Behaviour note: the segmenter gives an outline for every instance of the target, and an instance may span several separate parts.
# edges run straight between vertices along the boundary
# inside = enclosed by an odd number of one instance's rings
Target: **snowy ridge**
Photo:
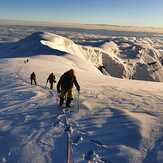
[[[0,57],[2,58],[11,57],[9,58],[18,57],[29,57],[41,55],[55,55],[70,59],[74,64],[78,60],[87,63],[87,67],[93,67],[98,68],[103,65],[103,73],[110,75],[114,77],[123,78],[135,79],[140,80],[159,81],[163,81],[163,67],[161,63],[162,56],[159,50],[156,49],[152,40],[148,38],[140,39],[134,38],[136,37],[130,38],[125,37],[123,38],[114,38],[109,41],[103,42],[97,47],[88,46],[84,46],[77,44],[73,41],[65,37],[50,33],[46,32],[37,32],[15,43],[0,43]],[[125,61],[128,57],[129,61]]]
[[[23,57],[42,55],[60,55],[62,56],[66,54],[70,54],[79,58],[80,58],[86,62],[90,61],[89,62],[93,65],[97,67],[101,65],[102,65],[106,66],[106,70],[113,76],[122,78],[127,76],[127,72],[125,67],[122,61],[116,56],[110,53],[108,53],[99,48],[95,48],[87,46],[81,46],[76,44],[71,40],[64,37],[49,33],[43,32],[37,32],[26,38],[14,44],[13,42],[11,45],[6,45],[0,46],[1,51],[0,54],[1,57],[20,57],[25,56]]]
[[[136,43],[141,47],[140,54],[140,59],[137,63],[134,68],[133,79],[143,80],[156,81],[163,81],[163,65],[162,65],[160,60],[162,57],[159,51],[152,46],[153,44],[151,40],[149,39],[148,38],[146,42],[146,40],[141,40],[143,41]]]
[[[98,67],[102,65],[106,67],[106,69],[112,76],[121,78],[123,77],[127,77],[127,74],[125,66],[123,65],[123,61],[121,61],[121,59],[114,55],[114,52],[110,53],[99,48],[87,46],[83,46],[75,44],[72,40],[65,38],[64,37],[48,33],[45,33],[41,36],[43,36],[41,42],[42,44],[47,46],[53,49],[56,49],[60,51],[63,51],[70,54],[75,55],[80,58],[85,59],[88,61],[90,61],[94,66]],[[49,41],[46,41],[47,40]]]
[[[120,52],[119,53],[119,48],[117,44],[115,42],[111,41],[110,42],[106,42],[101,45],[100,48],[107,52],[107,53],[118,56]]]

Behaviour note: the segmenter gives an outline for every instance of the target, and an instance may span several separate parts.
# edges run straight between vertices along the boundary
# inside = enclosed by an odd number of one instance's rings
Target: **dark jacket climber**
[[[34,72],[30,75],[31,85],[32,85],[34,81],[35,86],[36,84],[37,86],[36,80],[36,76]]]
[[[49,81],[50,85],[50,89],[53,89],[53,83],[56,83],[55,76],[53,73],[51,73],[48,78],[47,81],[46,85]]]
[[[80,87],[76,79],[76,77],[73,69],[70,69],[70,70],[66,72],[61,76],[59,81],[57,85],[57,90],[59,94],[60,92],[60,106],[62,106],[64,102],[65,97],[67,97],[66,104],[67,107],[70,107],[71,101],[73,100],[73,96],[72,89],[74,84],[75,86],[76,87],[78,91],[80,91]]]

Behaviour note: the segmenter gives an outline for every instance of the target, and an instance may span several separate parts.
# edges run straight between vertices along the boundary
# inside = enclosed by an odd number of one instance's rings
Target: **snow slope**
[[[78,57],[86,62],[89,62],[96,67],[101,66],[99,65],[104,65],[109,73],[113,76],[122,78],[127,76],[127,72],[124,63],[123,65],[123,61],[114,55],[106,52],[99,48],[96,48],[88,46],[81,46],[76,44],[71,40],[61,36],[49,33],[43,32],[38,32],[34,33],[28,37],[15,43],[7,44],[9,43],[7,43],[0,45],[0,55],[2,58],[7,57],[22,57],[22,55],[25,57],[36,55],[61,55],[70,54],[75,56]]]
[[[73,130],[72,134],[73,148],[73,157],[75,163],[81,163],[88,162],[89,158],[93,157],[97,162],[130,163],[163,163],[163,148],[162,144],[163,134],[163,84],[159,83],[120,79],[110,77],[102,75],[94,66],[91,61],[90,63],[82,56],[74,54],[71,48],[71,52],[57,55],[57,51],[52,55],[39,55],[30,49],[32,56],[28,57],[30,62],[24,64],[26,51],[19,53],[19,58],[6,58],[0,59],[0,95],[1,99],[0,104],[0,161],[10,163],[64,163],[66,159],[66,141],[64,121],[63,117],[60,113],[60,109],[57,104],[58,102],[58,97],[55,89],[52,91],[45,87],[46,80],[50,72],[54,72],[58,81],[61,74],[73,67],[76,73],[77,78],[81,86],[80,103],[80,110],[77,109],[77,93],[74,88],[75,101],[72,114],[67,116]],[[29,82],[29,74],[35,70],[37,77],[38,86],[31,86]],[[44,41],[44,44],[50,46],[49,43]],[[57,44],[55,49],[59,49]],[[66,49],[61,50],[66,51]]]

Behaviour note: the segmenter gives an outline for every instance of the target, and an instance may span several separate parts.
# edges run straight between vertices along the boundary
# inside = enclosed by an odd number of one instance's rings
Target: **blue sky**
[[[163,27],[163,0],[0,0],[0,19],[28,20],[46,21],[59,22],[65,22],[86,23],[104,24],[127,25],[150,26]]]

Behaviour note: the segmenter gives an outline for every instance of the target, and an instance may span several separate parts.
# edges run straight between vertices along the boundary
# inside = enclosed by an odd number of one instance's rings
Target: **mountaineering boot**
[[[71,105],[70,105],[72,100],[74,99],[71,98],[67,98],[66,105],[66,107],[71,107]]]
[[[60,101],[59,105],[62,106],[64,102],[64,99],[60,97]]]

